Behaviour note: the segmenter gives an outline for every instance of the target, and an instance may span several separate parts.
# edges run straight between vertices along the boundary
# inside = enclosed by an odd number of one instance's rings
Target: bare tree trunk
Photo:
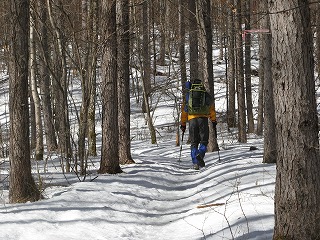
[[[310,240],[319,239],[320,227],[320,181],[319,174],[320,170],[317,108],[315,94],[314,64],[313,55],[313,40],[310,17],[309,1],[289,0],[269,1],[269,11],[277,14],[270,14],[272,40],[273,74],[276,124],[277,156],[277,169],[275,193],[275,226],[273,239],[297,239]]]
[[[95,108],[96,102],[96,86],[97,88],[96,80],[97,76],[96,74],[98,54],[98,43],[100,19],[100,0],[90,0],[90,15],[92,20],[92,24],[91,49],[91,65],[89,66],[91,87],[90,92],[90,99],[88,113],[88,151],[89,155],[93,156],[97,156],[96,143],[95,114],[96,106]]]
[[[251,76],[251,35],[249,34],[245,34],[245,86],[246,104],[248,125],[247,132],[249,133],[253,133],[254,131],[254,127],[253,108],[252,97]],[[245,3],[245,29],[250,31],[251,27],[251,0],[246,0]]]
[[[136,100],[137,105],[141,100],[141,92],[139,86],[139,81],[140,79],[137,74],[137,70],[139,67],[142,68],[141,57],[141,51],[142,46],[140,38],[133,38],[130,50],[130,54],[132,57],[130,58],[131,62],[129,63],[136,67],[134,68],[130,68],[132,76],[132,90]],[[133,7],[131,11],[132,11],[131,17],[130,20],[131,20],[130,25],[133,26],[132,31],[137,31],[141,32],[142,30],[143,25],[142,21],[140,17],[141,8],[139,7]],[[135,52],[138,56],[138,59],[134,58]],[[144,112],[143,107],[142,110]]]
[[[165,65],[166,44],[166,27],[167,5],[166,0],[161,0],[159,1],[160,7],[160,20],[161,18],[160,27],[160,54],[158,62],[159,65]]]
[[[263,85],[264,92],[263,96],[264,110],[264,150],[263,163],[276,163],[277,156],[276,149],[276,135],[275,114],[274,97],[273,92],[272,69],[272,41],[271,34],[267,33],[262,35],[261,38],[262,61],[263,73],[264,84]],[[261,11],[265,14],[261,20],[261,29],[270,29],[270,20],[269,15],[268,6],[265,1],[260,2],[261,7]]]
[[[316,48],[316,52],[317,62],[316,69],[318,73],[318,78],[320,75],[320,15],[319,13],[320,9],[320,5],[318,2],[316,9],[317,9],[316,18]]]
[[[149,24],[152,32],[152,36],[150,40],[152,45],[152,56],[153,60],[152,62],[152,66],[153,84],[155,84],[155,80],[157,73],[157,64],[164,65],[165,63],[165,44],[162,44],[161,39],[159,44],[159,42],[157,37],[159,33],[158,32],[159,29],[160,33],[160,38],[166,38],[161,35],[165,33],[163,32],[162,31],[162,23],[157,24],[156,19],[156,15],[155,11],[159,11],[160,8],[156,8],[157,4],[157,1],[153,0],[151,0],[149,6]],[[162,56],[158,57],[158,52],[159,54],[158,47],[160,45],[160,52],[164,51],[163,53],[160,53],[160,55],[163,54],[163,62],[161,63],[160,64],[160,59]]]
[[[53,151],[57,149],[57,145],[56,134],[54,127],[54,122],[52,110],[50,89],[51,89],[50,77],[48,68],[50,60],[50,55],[49,51],[50,51],[49,47],[47,29],[47,15],[46,0],[39,0],[38,5],[39,5],[41,22],[40,23],[41,40],[42,52],[42,57],[40,57],[41,64],[40,65],[40,72],[39,85],[41,92],[43,117],[47,148],[49,151]]]
[[[11,0],[11,37],[12,35],[11,43],[10,70],[9,93],[10,123],[10,148],[9,152],[10,168],[10,175],[9,198],[10,203],[20,203],[30,201],[38,201],[41,197],[40,192],[36,185],[31,173],[30,151],[29,132],[29,116],[28,93],[28,60],[29,53],[28,49],[29,29],[29,0]]]
[[[129,21],[129,0],[123,0],[118,3],[119,7],[118,22],[118,37],[119,35],[118,44],[118,76],[119,80],[118,91],[118,102],[119,110],[118,108],[119,120],[119,158],[120,164],[127,164],[134,163],[131,154],[130,124],[130,76],[129,67],[130,54],[129,50],[130,46]]]
[[[236,47],[237,69],[236,73],[237,83],[237,89],[238,111],[238,141],[243,143],[247,142],[246,129],[246,115],[245,96],[244,79],[243,60],[243,46],[241,25],[242,21],[241,14],[241,0],[235,0],[236,5],[237,9],[236,20]]]
[[[89,68],[90,49],[91,41],[89,41],[91,35],[92,35],[90,21],[91,23],[90,14],[90,3],[86,0],[82,0],[81,5],[81,27],[82,31],[81,36],[82,41],[81,42],[79,52],[79,59],[81,68],[80,70],[82,97],[80,112],[79,132],[78,137],[78,154],[80,165],[80,174],[85,176],[87,167],[87,156],[85,146],[85,139],[87,135],[88,127],[88,112],[90,101],[90,92],[93,86],[90,81],[92,79],[90,76],[91,72]]]
[[[228,54],[227,52],[228,57],[228,61],[227,65],[228,67],[227,71],[228,95],[227,103],[228,101],[227,108],[227,123],[229,128],[234,128],[237,126],[236,115],[236,84],[235,78],[236,80],[235,73],[235,23],[234,25],[235,18],[234,13],[231,9],[227,8],[228,14]]]
[[[30,106],[30,149],[33,150],[36,148],[36,128],[35,111],[35,106],[33,98],[31,91],[31,87],[29,84],[28,89],[28,90],[30,101],[29,100]]]
[[[99,10],[99,4],[100,4],[98,0],[90,0],[88,4],[88,18],[87,37],[88,41],[87,45],[88,51],[88,64],[87,68],[88,76],[88,81],[90,85],[88,87],[88,98],[89,98],[88,102],[86,135],[88,138],[88,154],[95,156],[96,154],[96,142],[95,121],[96,86],[96,80],[97,64],[98,54],[99,20],[100,13]]]
[[[149,122],[148,118],[150,118],[150,113],[146,112],[148,111],[147,107],[150,109],[150,106],[147,106],[149,103],[149,98],[151,94],[151,75],[150,54],[150,36],[149,31],[150,27],[149,20],[149,3],[148,1],[144,1],[142,5],[142,17],[141,15],[142,23],[142,48],[142,80],[144,87],[143,91],[145,92],[142,94],[147,96],[143,96],[142,109],[143,112],[147,114],[147,121]]]
[[[263,62],[264,54],[262,49],[263,47],[262,38],[263,37],[259,36],[259,79],[258,98],[258,105],[257,124],[256,133],[258,136],[262,136],[263,135],[263,131],[264,115],[263,117],[264,111],[264,101],[263,103],[264,95],[264,60]]]
[[[185,102],[186,92],[185,85],[187,80],[186,59],[185,46],[186,26],[185,22],[186,6],[186,1],[184,0],[180,0],[179,3],[179,54],[180,74],[180,80],[182,92],[182,101]],[[176,141],[176,146],[180,146],[180,133],[179,122],[177,122]],[[182,105],[184,104],[180,104],[180,109]],[[179,114],[181,111],[181,109],[180,110],[179,108]]]
[[[189,39],[190,61],[190,80],[195,80],[193,79],[199,78],[199,68],[198,43],[198,25],[196,15],[196,1],[192,0],[188,0],[188,5],[189,15],[188,13],[189,19]]]
[[[35,20],[32,19],[33,11],[35,7],[34,5],[31,9],[30,22],[30,76],[31,90],[33,102],[34,102],[35,124],[35,156],[35,160],[43,160],[44,149],[43,142],[43,128],[41,114],[41,106],[39,94],[37,89],[36,66],[37,65],[36,60],[36,49],[34,28],[35,28],[34,24]]]
[[[6,150],[4,146],[3,135],[3,129],[0,123],[0,157],[3,158],[7,157],[6,154]],[[2,181],[1,174],[0,176],[0,181]]]
[[[205,58],[206,63],[206,67],[207,77],[206,81],[208,85],[208,89],[210,94],[213,98],[213,105],[215,100],[214,85],[213,61],[213,40],[212,31],[211,20],[212,22],[211,15],[211,7],[210,0],[205,0],[207,1],[204,1],[202,6],[203,18],[204,25],[205,41],[205,50],[206,60]],[[212,127],[212,125],[209,120],[209,134],[208,151],[215,151],[219,150],[215,131],[217,130]]]
[[[117,45],[116,22],[116,0],[102,0],[102,20],[103,24],[104,38],[102,62],[102,102],[103,106],[102,113],[102,149],[99,173],[103,174],[105,173],[114,174],[121,173],[122,171],[119,164],[119,140],[118,117],[117,83]]]
[[[180,69],[180,73],[181,83],[183,91],[183,100],[185,97],[184,98],[185,94],[184,88],[185,90],[185,84],[187,80],[186,65],[185,47],[185,43],[186,29],[185,31],[186,26],[185,22],[185,18],[186,10],[185,12],[186,4],[185,0],[180,0],[179,7],[179,51]]]
[[[218,29],[219,41],[219,60],[223,60],[224,52],[224,32],[225,24],[223,14],[220,13],[223,11],[219,11],[217,15],[220,14],[219,15],[219,17],[217,16],[218,20],[217,19],[219,25]],[[221,9],[225,6],[224,5],[220,0],[217,4],[219,9]],[[212,2],[211,0],[210,2]]]
[[[150,42],[149,36],[149,32],[148,7],[148,3],[146,0],[143,4],[143,51],[142,55],[143,61],[143,74],[142,78],[143,92],[143,103],[145,104],[143,108],[145,110],[146,114],[147,123],[149,128],[150,133],[151,141],[152,144],[156,144],[157,140],[156,139],[156,134],[152,119],[151,112],[149,104],[149,99],[151,92],[151,86],[150,82],[151,76],[150,65],[150,61],[149,40]]]
[[[56,61],[58,65],[56,69],[57,71],[54,77],[54,85],[55,93],[54,91],[55,105],[56,125],[59,142],[59,146],[60,150],[63,155],[65,162],[61,162],[63,166],[65,163],[65,168],[66,172],[70,172],[70,160],[72,156],[72,152],[70,138],[70,127],[68,114],[67,93],[67,76],[66,49],[65,51],[66,46],[65,39],[62,32],[63,20],[62,16],[54,18],[54,16],[52,12],[52,8],[50,0],[47,0],[47,4],[48,14],[52,28],[56,38],[56,43],[57,52]],[[59,0],[55,9],[63,9],[62,2]]]

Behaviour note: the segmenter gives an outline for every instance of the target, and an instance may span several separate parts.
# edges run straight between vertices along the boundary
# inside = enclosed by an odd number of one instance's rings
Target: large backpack
[[[195,81],[195,82],[191,84],[189,91],[187,95],[186,102],[187,109],[188,114],[193,115],[208,115],[210,111],[209,112],[210,107],[211,99],[210,95],[207,93],[205,88],[202,82],[198,81]]]

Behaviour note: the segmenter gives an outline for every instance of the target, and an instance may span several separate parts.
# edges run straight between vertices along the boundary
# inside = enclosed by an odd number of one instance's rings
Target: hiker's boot
[[[194,164],[193,167],[194,170],[199,170],[199,165],[198,164]]]
[[[199,166],[201,167],[205,167],[205,163],[203,159],[203,156],[200,154],[199,153],[196,157],[196,158],[198,161]]]

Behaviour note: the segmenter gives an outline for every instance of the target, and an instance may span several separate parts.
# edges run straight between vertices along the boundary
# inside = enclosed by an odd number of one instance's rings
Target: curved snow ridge
[[[230,239],[240,237],[247,239],[270,239],[272,235],[273,223],[273,202],[275,171],[275,165],[262,165],[262,140],[256,151],[248,151],[247,145],[239,145],[229,150],[221,150],[219,154],[215,152],[206,154],[206,167],[197,171],[193,170],[187,145],[183,150],[179,163],[179,147],[171,148],[168,142],[150,147],[146,146],[138,153],[133,154],[136,164],[121,166],[125,173],[114,175],[105,174],[97,175],[89,181],[79,182],[74,174],[66,175],[72,184],[62,186],[63,176],[58,170],[52,178],[50,186],[46,188],[44,194],[47,199],[32,203],[20,204],[7,204],[0,207],[0,236],[6,236],[5,240],[21,239],[25,240],[38,239],[48,240],[93,239],[126,239],[130,240],[169,239]]]

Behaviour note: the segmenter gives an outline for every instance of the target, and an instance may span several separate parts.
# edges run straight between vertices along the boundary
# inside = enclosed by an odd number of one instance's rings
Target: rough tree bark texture
[[[40,199],[40,192],[35,183],[31,173],[30,153],[29,130],[29,116],[28,93],[28,58],[29,20],[29,0],[11,0],[11,22],[12,37],[11,42],[10,74],[9,91],[10,125],[10,145],[9,149],[10,171],[10,177],[9,200],[12,203],[17,203],[31,201],[35,201]]]
[[[118,1],[118,6],[119,12],[118,17],[118,27],[119,25],[118,34],[119,38],[118,41],[119,45],[118,46],[118,76],[119,80],[118,89],[118,95],[119,107],[118,111],[119,115],[118,117],[119,121],[119,160],[121,164],[125,164],[134,163],[131,154],[130,126],[130,78],[129,63],[130,55],[129,51],[130,45],[129,22],[129,0]]]
[[[103,18],[105,23],[104,28],[104,35],[105,39],[104,50],[102,60],[103,63],[102,68],[102,99],[103,107],[102,112],[103,116],[102,123],[102,149],[99,173],[105,173],[114,174],[122,172],[119,163],[119,158],[118,145],[119,141],[118,126],[118,111],[117,88],[117,55],[116,16],[116,0],[102,0],[102,10]]]
[[[313,52],[313,43],[308,0],[278,0],[269,2],[271,17],[271,26],[273,46],[273,73],[275,108],[276,123],[277,157],[277,169],[275,199],[275,218],[274,239],[295,239],[311,240],[320,239],[320,181],[319,174],[320,170],[317,113],[316,109]]]

